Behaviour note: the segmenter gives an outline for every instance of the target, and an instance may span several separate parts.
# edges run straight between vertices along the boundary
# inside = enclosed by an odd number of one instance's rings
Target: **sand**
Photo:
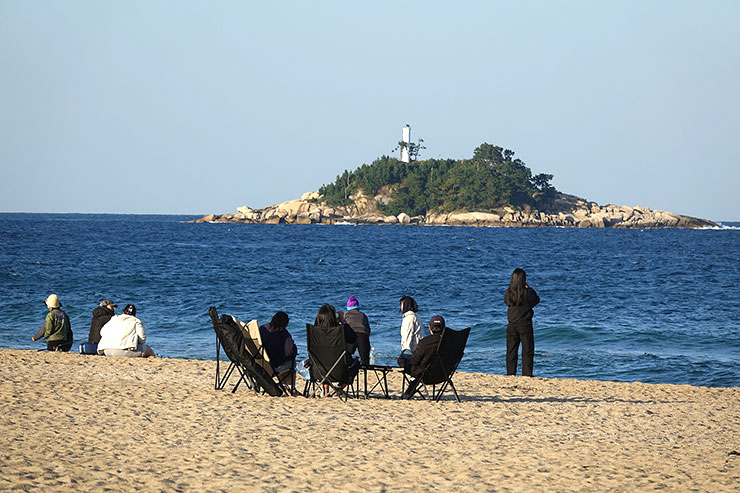
[[[173,359],[131,359],[0,349],[0,490],[89,491],[429,491],[641,491],[657,489],[676,491],[740,491],[740,389],[514,377],[459,372],[454,379],[463,402],[447,397],[441,402],[388,400],[378,398],[341,401],[335,398],[269,397],[241,388],[235,393],[213,390],[215,362]],[[391,376],[391,392],[399,395],[401,380],[400,373]]]

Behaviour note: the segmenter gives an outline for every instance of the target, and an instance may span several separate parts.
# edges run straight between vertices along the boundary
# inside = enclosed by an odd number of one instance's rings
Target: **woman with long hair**
[[[355,333],[348,324],[339,321],[336,310],[331,304],[324,304],[319,309],[314,322],[314,327],[325,328],[332,328],[342,325],[345,338],[345,348],[347,352],[347,363],[350,371],[356,373],[359,368],[359,360],[352,356],[356,349],[357,337]],[[329,385],[324,383],[322,396],[329,396]],[[346,384],[339,384],[339,395]]]
[[[328,304],[324,304],[319,308],[316,318],[315,316],[314,326],[328,328],[337,326],[339,323],[336,311],[332,305]]]
[[[403,296],[400,300],[400,310],[402,314],[401,337],[401,342],[402,350],[397,362],[400,368],[406,368],[411,357],[421,338],[421,327],[417,316],[418,306],[414,298],[407,296]]]
[[[507,344],[506,359],[507,375],[516,375],[518,352],[520,341],[522,346],[522,376],[533,376],[534,337],[532,321],[534,313],[533,308],[539,303],[540,299],[536,292],[528,285],[525,270],[516,267],[511,276],[510,285],[505,293],[504,300],[508,307],[507,314],[508,323],[507,332]]]

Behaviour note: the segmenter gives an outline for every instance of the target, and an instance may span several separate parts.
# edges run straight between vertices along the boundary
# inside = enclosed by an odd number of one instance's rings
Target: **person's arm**
[[[356,345],[357,341],[357,337],[353,329],[345,322],[343,326],[345,338],[345,342],[348,347],[348,353],[353,354],[357,348]]]
[[[284,348],[286,359],[294,359],[297,355],[297,348],[291,335],[289,334],[285,341]]]
[[[44,337],[47,329],[47,325],[49,322],[49,318],[47,314],[47,318],[46,318],[44,323],[38,331],[32,337],[32,341],[36,341],[42,339],[40,338]]]
[[[371,330],[368,317],[364,314],[363,315],[363,320],[365,327],[366,327],[368,336],[370,336]]]
[[[53,319],[51,310],[46,316],[44,323],[42,326],[32,338],[33,341],[36,341],[51,334],[52,328]]]
[[[144,344],[146,340],[146,335],[145,330],[143,324],[140,320],[137,319],[135,323],[135,329],[139,342],[139,343]]]
[[[509,290],[508,288],[505,293],[504,300],[505,304],[508,306],[510,305],[510,301]]]
[[[540,301],[540,299],[535,290],[530,287],[528,287],[527,292],[527,300],[530,307],[533,307],[537,305]]]
[[[402,350],[410,350],[411,339],[412,335],[412,317],[404,316],[402,321],[401,330],[401,344]]]

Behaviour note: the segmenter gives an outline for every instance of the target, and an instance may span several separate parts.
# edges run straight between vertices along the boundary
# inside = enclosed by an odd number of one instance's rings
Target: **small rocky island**
[[[206,222],[288,224],[334,224],[421,225],[524,227],[548,226],[594,228],[695,228],[718,227],[711,221],[682,215],[662,210],[653,210],[646,207],[635,207],[612,205],[602,205],[569,195],[559,194],[556,201],[559,211],[542,212],[529,206],[516,208],[505,206],[494,211],[478,212],[441,212],[410,216],[404,212],[394,215],[381,215],[374,206],[379,197],[366,198],[362,193],[352,197],[354,203],[350,206],[332,207],[321,201],[320,192],[310,192],[297,199],[284,202],[259,209],[253,209],[246,206],[239,207],[235,213],[221,214],[210,214],[194,221],[199,223]]]
[[[193,222],[323,224],[428,225],[514,227],[535,227],[542,226],[596,228],[696,228],[718,227],[714,222],[665,211],[639,207],[603,205],[558,191],[550,183],[554,175],[541,173],[536,175],[510,150],[484,143],[476,148],[472,159],[432,159],[417,161],[419,150],[425,148],[420,144],[413,144],[405,133],[401,143],[401,159],[382,156],[369,165],[364,164],[352,172],[345,170],[333,183],[322,186],[318,191],[306,193],[299,199],[291,200],[260,209],[241,206],[232,214],[210,214]]]

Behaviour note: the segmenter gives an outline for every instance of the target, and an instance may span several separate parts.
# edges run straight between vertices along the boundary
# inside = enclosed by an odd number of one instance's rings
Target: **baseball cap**
[[[444,329],[445,327],[445,321],[443,317],[438,315],[433,315],[430,319],[429,323],[430,327],[433,331],[440,331]]]

